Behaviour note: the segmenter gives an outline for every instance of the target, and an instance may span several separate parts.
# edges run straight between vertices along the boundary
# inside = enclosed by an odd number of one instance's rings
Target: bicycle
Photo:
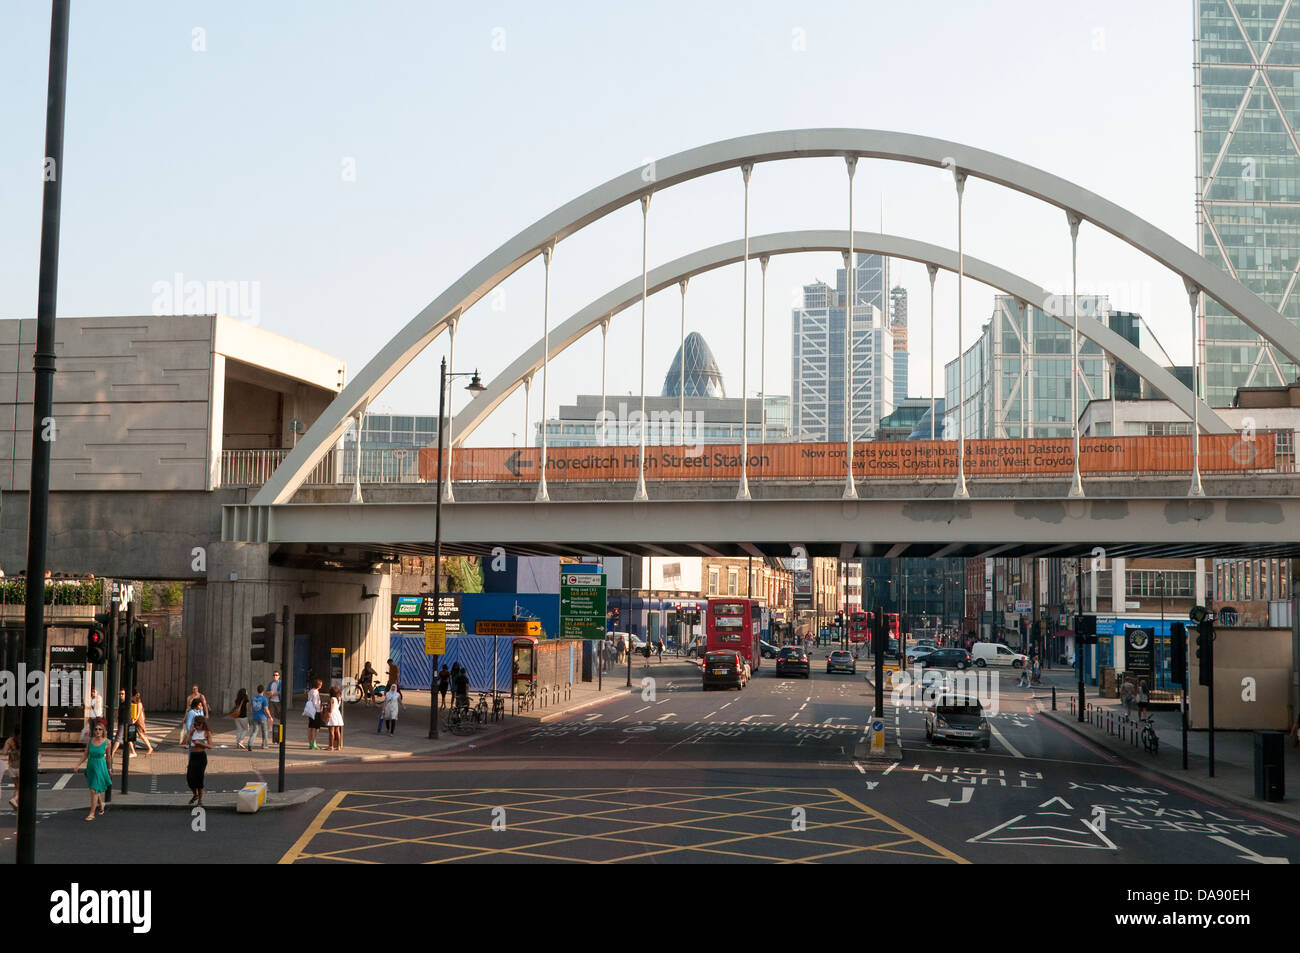
[[[1141,721],[1142,727],[1140,737],[1144,750],[1154,755],[1158,753],[1159,740],[1154,725],[1153,719],[1149,717]]]
[[[528,689],[516,692],[516,702],[515,700],[516,711],[523,712],[536,706],[536,683],[530,683]]]
[[[449,731],[458,734],[469,734],[475,730],[470,707],[466,705],[456,704],[448,710],[446,718],[446,726]]]
[[[472,717],[476,726],[481,726],[487,723],[489,715],[489,708],[487,700],[488,693],[481,691],[478,702],[472,710]]]

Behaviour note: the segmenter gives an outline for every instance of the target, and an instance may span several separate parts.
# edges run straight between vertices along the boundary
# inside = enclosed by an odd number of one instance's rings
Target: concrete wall
[[[297,416],[310,425],[342,387],[346,368],[343,361],[317,350],[222,315],[62,318],[57,322],[51,484],[52,490],[204,490],[218,485],[228,406],[235,447],[289,446],[288,417]],[[34,383],[32,367],[36,333],[35,320],[0,321],[0,492],[29,487]],[[239,440],[251,432],[261,440]]]
[[[206,548],[221,539],[221,504],[243,501],[248,495],[246,490],[223,490],[212,492],[59,492],[51,494],[47,565],[52,571],[122,578],[178,580],[205,580],[205,570],[195,568],[194,547]],[[27,546],[27,494],[5,492],[0,517],[0,568],[12,576],[25,567]]]
[[[56,342],[57,366],[54,389],[55,440],[52,452],[51,488],[58,490],[87,489],[152,489],[197,490],[206,487],[212,324],[211,316],[117,317],[59,319]],[[34,378],[32,367],[36,330],[34,320],[0,321],[0,490],[26,489],[29,484]]]
[[[346,648],[345,675],[354,675],[368,659],[381,670],[387,657],[390,615],[390,577],[383,575],[314,572],[267,567],[267,545],[217,543],[209,549],[207,583],[187,590],[185,611],[188,645],[188,667],[190,682],[199,684],[214,707],[228,710],[239,687],[252,689],[267,682],[279,664],[250,661],[251,617],[290,606],[292,632],[311,634],[309,665],[328,685],[329,648]],[[299,707],[287,706],[291,731],[297,728]],[[362,599],[363,587],[377,598]]]

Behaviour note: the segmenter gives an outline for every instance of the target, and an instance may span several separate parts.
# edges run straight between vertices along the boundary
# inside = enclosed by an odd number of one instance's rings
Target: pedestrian
[[[401,699],[401,694],[398,686],[394,686],[385,693],[382,709],[383,717],[389,734],[393,736],[399,715]]]
[[[105,803],[104,796],[111,784],[111,761],[107,756],[109,746],[106,723],[101,719],[95,722],[83,756],[74,769],[79,769],[82,763],[86,764],[86,777],[91,796],[90,811],[85,820],[90,821],[94,819],[97,813],[102,816],[105,812]]]
[[[272,720],[279,720],[283,718],[281,706],[281,674],[277,671],[268,685],[266,694],[269,704],[269,715]]]
[[[1018,675],[1017,687],[1028,687],[1028,665],[1021,665]]]
[[[330,750],[341,751],[342,745],[344,721],[341,689],[335,687],[330,689],[328,716],[326,723],[329,729]],[[389,689],[396,689],[397,685],[391,685]]]
[[[367,704],[373,704],[375,700],[374,697],[373,684],[377,674],[376,670],[372,666],[367,660],[358,680],[362,695]]]
[[[321,714],[321,700],[319,690],[323,682],[318,678],[312,681],[305,706],[302,715],[307,718],[307,738],[310,750],[320,750],[316,740],[318,730],[322,723]]]
[[[9,801],[10,806],[16,811],[18,807],[19,775],[21,756],[20,745],[21,745],[20,726],[15,724],[11,737],[6,740],[4,745],[0,752],[4,759],[4,763],[0,767],[0,783],[2,783],[4,775],[7,772],[11,778],[15,794]]]
[[[141,693],[137,690],[133,695],[132,712],[133,716],[132,721],[136,728],[137,734],[136,740],[145,743],[148,755],[154,754],[154,748],[147,736],[145,716]]]
[[[387,660],[388,672],[386,690],[399,684],[399,674],[400,668],[397,662],[390,658]]]
[[[438,687],[441,697],[441,706],[446,708],[447,694],[449,689],[451,676],[448,668],[445,663],[441,669],[438,678]]]
[[[185,737],[191,729],[196,718],[202,716],[201,700],[194,698],[189,703],[185,718],[181,726],[179,744],[185,744]]]
[[[462,708],[469,708],[469,678],[465,669],[458,666],[453,676],[452,683],[452,689],[454,697],[454,706]]]
[[[1138,717],[1140,721],[1146,719],[1149,702],[1149,693],[1146,680],[1143,679],[1138,682],[1137,695]]]
[[[196,717],[186,739],[189,746],[189,757],[186,773],[187,787],[193,792],[189,805],[202,806],[202,798],[204,790],[207,764],[207,752],[212,746],[211,735],[206,718],[201,715]]]
[[[266,749],[268,742],[268,730],[273,719],[270,713],[270,703],[265,694],[265,688],[261,685],[257,685],[257,694],[251,699],[251,715],[252,719],[248,733],[247,750],[252,750],[254,734],[260,732],[262,740],[261,748]]]
[[[128,728],[132,720],[130,716],[130,706],[127,700],[125,689],[119,689],[117,720],[117,726],[108,756],[110,759],[114,758],[119,748],[128,744],[130,756],[134,756],[136,752],[134,742],[128,742],[129,734]]]
[[[244,743],[246,739],[251,742],[252,731],[250,725],[249,715],[250,699],[246,688],[242,688],[238,691],[233,707],[227,716],[233,718],[236,726],[236,744],[238,748],[247,750]]]
[[[81,736],[81,741],[88,741],[92,731],[94,722],[103,718],[103,700],[97,689],[92,687],[90,690],[89,699],[85,707],[85,720]]]
[[[657,651],[658,661],[662,661],[663,654],[665,646],[662,636],[658,639],[657,647]]]
[[[205,719],[210,717],[210,712],[208,702],[206,698],[200,691],[198,685],[193,685],[190,694],[186,700],[186,708],[189,708],[191,702],[197,699],[200,703],[201,713]]]

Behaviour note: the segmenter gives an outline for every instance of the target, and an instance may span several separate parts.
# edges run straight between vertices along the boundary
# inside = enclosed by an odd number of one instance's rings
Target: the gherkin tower
[[[725,386],[716,360],[704,338],[698,332],[691,332],[685,339],[669,368],[662,392],[663,397],[680,397],[683,388],[687,397],[725,398]],[[684,383],[682,371],[685,364]]]

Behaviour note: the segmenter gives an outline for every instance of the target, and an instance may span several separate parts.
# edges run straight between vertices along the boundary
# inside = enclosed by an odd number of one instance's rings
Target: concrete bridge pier
[[[326,690],[330,685],[330,649],[346,649],[343,677],[354,677],[368,660],[383,676],[389,649],[391,575],[384,573],[359,573],[296,569],[269,565],[269,544],[218,542],[208,546],[206,582],[187,589],[184,607],[184,630],[188,637],[187,660],[190,684],[199,684],[214,711],[229,712],[239,687],[254,692],[258,684],[266,685],[280,664],[278,643],[275,664],[250,661],[251,617],[274,611],[279,620],[282,605],[290,608],[290,631],[295,643],[295,692],[305,692],[308,672],[322,679]],[[286,704],[290,732],[301,728],[300,704]]]

